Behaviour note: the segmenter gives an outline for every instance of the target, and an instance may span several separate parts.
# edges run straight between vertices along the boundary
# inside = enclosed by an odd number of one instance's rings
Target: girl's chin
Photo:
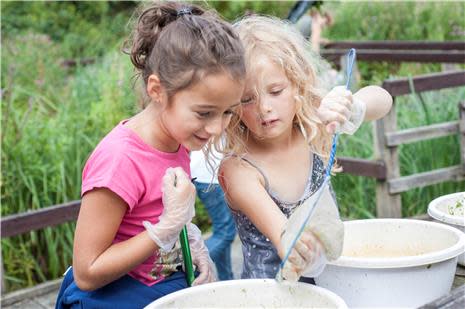
[[[183,146],[186,148],[190,151],[195,151],[200,150],[207,144],[208,140],[206,141],[202,141],[196,138],[194,140],[190,140],[183,143]]]

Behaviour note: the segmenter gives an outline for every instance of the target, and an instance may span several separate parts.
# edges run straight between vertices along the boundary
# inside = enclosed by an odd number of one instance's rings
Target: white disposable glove
[[[360,100],[356,99],[352,96],[352,93],[343,86],[335,86],[322,100],[320,106],[317,111],[320,118],[324,124],[327,124],[327,130],[331,133],[339,132],[348,134],[352,134],[359,128],[365,117],[366,108],[366,104]]]
[[[152,240],[164,251],[168,251],[172,249],[184,225],[191,221],[195,213],[194,203],[195,204],[196,191],[188,176],[181,167],[167,169],[162,181],[162,200],[164,208],[158,223],[154,224],[147,221],[142,222]]]
[[[210,257],[208,250],[205,244],[201,235],[201,232],[196,225],[190,223],[187,227],[188,236],[190,247],[193,264],[198,267],[196,268],[200,273],[198,277],[194,280],[192,284],[193,286],[216,281],[215,268],[213,262]]]
[[[309,277],[316,277],[323,271],[327,261],[332,261],[337,259],[341,255],[343,246],[344,236],[344,226],[339,216],[338,210],[329,188],[329,183],[325,182],[323,186],[316,192],[290,216],[285,226],[281,241],[283,248],[287,253],[296,236],[316,198],[321,194],[319,201],[315,207],[311,216],[283,268],[282,273],[277,275],[289,280],[297,281],[302,274]]]
[[[291,252],[282,270],[282,277],[287,280],[296,282],[305,271],[313,270],[321,268],[321,265],[326,263],[326,259],[323,247],[321,243],[310,228],[306,227]],[[289,247],[290,246],[286,246],[286,253]]]

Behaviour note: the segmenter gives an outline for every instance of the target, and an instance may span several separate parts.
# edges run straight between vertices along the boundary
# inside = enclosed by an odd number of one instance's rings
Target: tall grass
[[[52,205],[80,198],[81,173],[84,162],[99,140],[120,120],[128,117],[134,113],[135,99],[131,79],[132,71],[127,57],[115,53],[111,53],[99,59],[95,65],[85,68],[77,67],[72,75],[60,66],[59,47],[45,36],[37,35],[30,35],[5,41],[2,66],[2,87],[3,91],[2,106],[2,215],[17,213]],[[72,254],[73,224],[67,224],[62,226],[7,239],[2,240],[2,250],[7,282],[12,289],[18,286],[27,286],[46,279],[58,277],[70,263]],[[17,261],[24,261],[19,266]]]

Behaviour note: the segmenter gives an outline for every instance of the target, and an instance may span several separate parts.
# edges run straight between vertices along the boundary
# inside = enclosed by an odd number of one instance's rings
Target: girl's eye
[[[270,95],[271,94],[276,96],[282,93],[283,89],[279,89],[281,90],[276,90],[270,91]]]
[[[197,112],[197,115],[201,118],[205,118],[209,117],[211,113],[209,112]]]
[[[246,97],[241,99],[241,104],[243,105],[247,105],[253,103],[253,98],[251,97]]]
[[[224,112],[224,115],[229,116],[234,114],[233,110],[228,110]]]

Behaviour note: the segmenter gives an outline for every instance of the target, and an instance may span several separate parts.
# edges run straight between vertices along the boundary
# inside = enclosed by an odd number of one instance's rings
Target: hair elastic
[[[191,8],[187,7],[185,7],[177,11],[177,17],[179,17],[185,15],[192,15],[192,11]]]

